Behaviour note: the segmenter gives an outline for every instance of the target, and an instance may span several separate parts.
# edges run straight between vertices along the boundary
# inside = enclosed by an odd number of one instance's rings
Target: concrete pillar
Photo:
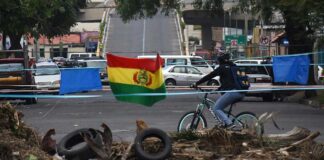
[[[211,47],[212,43],[212,26],[210,25],[202,25],[202,48],[204,49],[211,50],[212,48],[211,49],[212,45]]]

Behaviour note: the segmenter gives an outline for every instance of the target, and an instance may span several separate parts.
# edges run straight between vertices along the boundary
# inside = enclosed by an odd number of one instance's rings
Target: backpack
[[[249,77],[247,76],[245,72],[240,70],[239,67],[235,66],[231,66],[232,76],[233,74],[234,82],[236,87],[234,87],[238,90],[245,90],[249,89],[250,85],[249,81]]]

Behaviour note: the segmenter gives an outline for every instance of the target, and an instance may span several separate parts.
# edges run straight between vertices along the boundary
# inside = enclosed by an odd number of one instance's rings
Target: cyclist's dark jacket
[[[234,80],[232,72],[230,68],[231,66],[235,66],[235,64],[229,61],[227,62],[222,63],[224,64],[220,64],[220,66],[210,73],[202,78],[198,81],[197,80],[196,85],[198,85],[205,82],[210,80],[214,77],[216,76],[220,76],[220,80],[221,86],[219,89],[220,90],[231,90],[236,89]]]

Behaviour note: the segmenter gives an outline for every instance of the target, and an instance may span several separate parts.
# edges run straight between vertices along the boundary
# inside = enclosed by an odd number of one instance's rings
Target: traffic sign
[[[263,44],[269,44],[269,38],[266,36],[262,36],[260,39],[260,43]]]
[[[231,46],[237,46],[238,44],[237,40],[236,39],[232,39],[234,40],[231,40]]]
[[[225,38],[225,43],[226,45],[237,46],[245,46],[247,42],[247,37],[243,35],[226,35]],[[233,45],[234,44],[236,45]]]

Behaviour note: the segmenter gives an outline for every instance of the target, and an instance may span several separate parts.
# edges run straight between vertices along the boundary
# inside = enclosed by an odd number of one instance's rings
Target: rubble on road
[[[21,120],[23,114],[19,112],[13,107],[8,103],[0,105],[0,110],[0,160],[12,160],[10,159],[22,160],[51,159],[53,158],[41,149],[41,138],[37,132],[33,129],[25,125]]]
[[[221,128],[214,128],[195,131],[172,132],[168,133],[168,137],[170,137],[172,145],[172,151],[168,160],[210,160],[217,159],[244,160],[242,159],[257,160],[262,159],[266,160],[279,159],[287,160],[300,159],[305,159],[320,160],[324,159],[324,145],[313,141],[319,134],[319,132],[312,132],[307,129],[296,126],[293,130],[283,134],[279,134],[265,135],[258,137],[248,132],[243,131],[239,132],[226,130]],[[37,132],[24,124],[21,120],[23,115],[15,110],[10,104],[4,104],[0,106],[0,159],[4,159],[9,160],[13,159],[22,160],[28,160],[53,159],[53,154],[49,155],[53,150],[53,144],[57,142],[50,136],[55,134],[54,129],[50,129],[46,134],[42,140]],[[121,160],[136,160],[137,156],[134,147],[134,143],[126,142],[116,142],[112,141],[112,137],[110,129],[107,124],[102,124],[103,131],[97,130],[102,136],[102,146],[97,146],[93,144],[87,135],[83,135],[84,140],[97,155],[98,159]],[[147,153],[154,153],[159,151],[165,146],[156,138],[148,138],[143,141],[144,148]],[[137,134],[144,132],[149,126],[143,121],[136,121],[137,127]]]

